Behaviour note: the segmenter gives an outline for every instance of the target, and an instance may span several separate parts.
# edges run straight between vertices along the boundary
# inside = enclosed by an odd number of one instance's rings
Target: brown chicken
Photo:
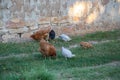
[[[41,39],[40,42],[40,49],[39,50],[43,56],[47,57],[50,56],[56,57],[56,50],[54,46],[43,39]]]
[[[48,29],[42,29],[36,32],[29,37],[33,38],[34,40],[38,40],[38,41],[42,39],[43,38],[46,40],[49,34],[50,30],[50,28],[46,28]]]
[[[91,43],[82,41],[81,43],[80,41],[80,44],[83,48],[87,49],[88,48],[93,48],[93,45]]]

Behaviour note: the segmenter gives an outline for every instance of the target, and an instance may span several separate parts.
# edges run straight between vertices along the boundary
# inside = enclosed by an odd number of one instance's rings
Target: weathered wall
[[[34,32],[43,27],[46,27],[51,24],[54,30],[56,31],[57,35],[64,33],[72,35],[88,33],[89,32],[101,31],[115,29],[120,29],[120,0],[0,0],[0,41],[4,42],[13,41],[30,40],[30,38],[29,36]],[[80,6],[78,7],[80,8],[76,8],[76,5]]]

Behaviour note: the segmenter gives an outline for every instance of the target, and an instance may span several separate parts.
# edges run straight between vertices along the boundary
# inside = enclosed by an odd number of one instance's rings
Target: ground
[[[52,43],[57,49],[57,58],[55,59],[47,58],[43,58],[38,50],[39,46],[39,42],[34,41],[30,42],[22,43],[0,43],[0,80],[119,80],[120,78],[120,47],[120,30],[112,30],[114,31],[98,32],[90,34],[87,34],[83,36],[71,36],[72,40],[69,42],[65,42],[59,39],[49,42]],[[70,49],[76,56],[76,57],[66,60],[61,54],[61,46],[64,46]],[[94,47],[95,48],[89,49],[83,49],[79,44],[80,41],[88,41],[92,43]]]

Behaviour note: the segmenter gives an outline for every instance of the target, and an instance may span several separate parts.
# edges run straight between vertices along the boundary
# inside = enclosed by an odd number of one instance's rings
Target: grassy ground
[[[49,59],[51,58],[44,59],[38,51],[39,44],[35,40],[34,42],[20,43],[0,43],[0,57],[3,57],[8,56],[12,54],[16,55],[23,54],[28,54],[28,56],[13,57],[9,57],[5,59],[0,59],[0,80],[119,80],[120,78],[120,47],[120,40],[116,40],[119,39],[120,39],[120,31],[118,30],[114,30],[116,31],[99,32],[91,34],[88,34],[84,36],[76,36],[72,37],[72,41],[68,42],[64,42],[58,39],[57,39],[55,43],[54,41],[50,42],[50,43],[54,44],[57,49],[57,59]],[[61,51],[60,50],[61,46],[65,46],[67,47],[74,44],[78,44],[78,43],[83,40],[86,41],[98,40],[96,41],[107,40],[114,40],[109,42],[100,44],[94,44],[95,48],[91,49],[83,49],[79,46],[75,48],[71,48],[71,51],[77,56],[71,59],[65,60],[65,58],[61,55]]]

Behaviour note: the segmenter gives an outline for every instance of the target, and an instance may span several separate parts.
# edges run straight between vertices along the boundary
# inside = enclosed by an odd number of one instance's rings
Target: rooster
[[[39,50],[43,56],[47,57],[50,56],[56,57],[56,48],[51,44],[46,41],[42,38],[40,41],[40,46]]]
[[[83,48],[87,49],[88,48],[93,48],[93,45],[91,43],[82,41],[81,43],[80,41],[80,44]]]

